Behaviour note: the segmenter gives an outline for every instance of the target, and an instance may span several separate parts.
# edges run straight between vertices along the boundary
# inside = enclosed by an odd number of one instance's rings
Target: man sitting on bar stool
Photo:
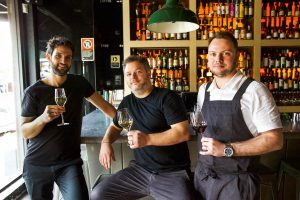
[[[282,126],[279,113],[273,98],[268,90],[263,84],[246,77],[237,69],[238,55],[238,43],[231,33],[227,32],[219,32],[209,41],[208,54],[208,67],[214,75],[213,81],[203,85],[199,88],[198,99],[199,109],[204,113],[204,117],[207,122],[207,127],[202,138],[200,136],[198,141],[200,152],[195,172],[195,189],[200,198],[212,200],[231,199],[237,200],[242,199],[252,200],[259,199],[259,180],[257,170],[259,163],[259,155],[281,149],[283,145]]]
[[[99,183],[92,191],[91,196],[91,200],[131,199],[136,199],[147,196],[151,196],[156,199],[188,200],[194,198],[192,180],[190,177],[190,160],[188,147],[186,141],[189,141],[189,134],[188,124],[185,107],[179,95],[167,89],[153,87],[150,80],[149,73],[150,68],[148,62],[145,58],[137,56],[129,56],[124,62],[124,73],[125,79],[132,93],[124,98],[117,109],[127,108],[133,119],[133,125],[127,135],[130,148],[134,150],[135,161],[131,161],[130,165],[126,168],[110,176]],[[102,141],[99,158],[100,163],[107,169],[110,168],[112,160],[115,160],[114,152],[111,144],[119,138],[122,130],[116,116],[108,129]]]

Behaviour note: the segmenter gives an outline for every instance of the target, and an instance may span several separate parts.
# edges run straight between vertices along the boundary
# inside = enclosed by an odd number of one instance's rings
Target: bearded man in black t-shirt
[[[129,56],[124,62],[124,73],[125,79],[132,93],[124,98],[120,104],[118,110],[126,107],[133,119],[133,124],[130,131],[127,133],[129,146],[134,152],[135,160],[131,162],[128,167],[105,179],[94,188],[91,195],[91,200],[131,199],[135,199],[147,196],[151,196],[156,199],[188,200],[193,198],[193,189],[192,182],[190,178],[190,161],[187,143],[190,134],[184,105],[179,95],[172,91],[162,88],[156,88],[152,86],[149,76],[149,66],[148,62],[145,58],[137,56]],[[106,169],[110,168],[112,160],[115,160],[114,151],[111,144],[120,137],[120,133],[122,129],[115,116],[102,141],[100,150],[99,161]]]
[[[31,86],[26,89],[22,103],[22,117],[21,128],[23,136],[28,140],[27,153],[24,161],[23,174],[27,190],[31,199],[48,200],[52,200],[53,196],[52,192],[55,181],[63,196],[64,200],[85,200],[89,199],[88,192],[82,169],[82,162],[80,154],[80,136],[82,120],[82,115],[83,99],[85,98],[111,118],[115,115],[115,108],[101,97],[95,90],[88,81],[81,76],[68,74],[71,65],[74,48],[72,44],[67,38],[56,36],[48,41],[46,56],[51,68],[51,73],[43,79],[39,80]],[[54,92],[56,88],[64,88],[66,94],[67,100],[64,106],[56,106]],[[70,124],[63,126],[58,126],[61,122],[60,114],[63,114],[65,121]]]

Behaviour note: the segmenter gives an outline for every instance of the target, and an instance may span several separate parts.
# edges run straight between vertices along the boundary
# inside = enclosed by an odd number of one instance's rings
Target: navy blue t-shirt
[[[63,164],[75,160],[80,160],[80,137],[82,121],[82,117],[83,99],[86,97],[90,97],[95,91],[89,82],[84,78],[82,76],[69,74],[66,81],[60,86],[65,89],[67,100],[65,106],[66,112],[63,113],[65,121],[70,124],[66,126],[57,126],[61,121],[61,116],[47,124],[43,129],[40,134],[28,141],[27,152],[25,160],[33,164],[42,165]],[[47,105],[56,105],[54,95],[55,88],[45,84],[40,80],[26,89],[22,103],[22,111],[21,115],[24,117],[38,117],[43,113]]]
[[[138,98],[131,94],[125,97],[120,104],[118,109],[123,108],[128,108],[133,118],[133,124],[130,130],[139,130],[147,134],[154,133],[159,133],[167,130],[171,128],[171,125],[187,120],[185,107],[182,100],[177,93],[163,88],[154,88],[152,92],[145,98]],[[142,148],[134,149],[134,154],[137,164],[151,171],[171,171],[183,169],[189,169],[190,165],[189,151],[186,141],[175,145],[165,146],[147,146]],[[116,117],[113,120],[115,125],[119,127]]]

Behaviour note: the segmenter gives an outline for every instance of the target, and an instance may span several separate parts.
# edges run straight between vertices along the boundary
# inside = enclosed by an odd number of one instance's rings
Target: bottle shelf
[[[153,47],[187,47],[189,46],[188,42],[189,44],[188,40],[156,40],[154,41],[131,41],[130,44],[131,47],[150,48]]]
[[[300,106],[278,106],[279,112],[283,113],[284,112],[300,112]]]
[[[298,39],[287,39],[285,40],[261,40],[261,47],[295,47],[300,46],[300,40]]]
[[[135,8],[134,8],[138,0],[135,1],[123,1],[123,25],[124,31],[123,35],[124,41],[124,57],[130,56],[132,48],[187,48],[189,51],[189,61],[190,66],[188,74],[191,92],[197,92],[197,49],[207,49],[208,45],[208,40],[197,40],[197,31],[190,32],[188,35],[189,40],[135,40],[136,25],[134,20],[129,20],[134,18]],[[260,69],[262,65],[261,56],[264,48],[286,48],[288,49],[300,47],[300,39],[294,39],[272,40],[262,39],[261,32],[262,31],[261,22],[262,15],[261,10],[264,1],[252,1],[254,10],[253,17],[249,19],[246,19],[247,23],[251,25],[252,35],[253,40],[238,40],[238,44],[239,48],[244,49],[251,54],[251,58],[253,69],[253,78],[260,80]],[[185,7],[187,7],[196,13],[199,14],[198,8],[201,0],[184,0]],[[300,112],[300,106],[279,106],[280,112]],[[130,94],[130,89],[125,85],[125,94]],[[210,2],[214,5],[219,2],[226,3],[225,1],[216,1]],[[156,1],[164,5],[165,1]],[[295,3],[300,4],[299,0]]]

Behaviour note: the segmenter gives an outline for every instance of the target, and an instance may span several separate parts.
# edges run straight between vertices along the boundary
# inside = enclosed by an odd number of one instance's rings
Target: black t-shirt
[[[61,121],[61,116],[47,124],[43,129],[40,134],[33,138],[29,139],[27,153],[25,160],[33,164],[42,165],[62,164],[76,160],[80,160],[80,137],[82,121],[82,115],[83,99],[92,95],[95,91],[89,82],[81,76],[69,74],[66,80],[61,87],[65,89],[67,100],[65,106],[66,112],[63,114],[65,121],[70,124],[66,126],[57,126]],[[22,104],[22,111],[21,115],[24,117],[38,117],[43,113],[47,105],[56,105],[54,95],[55,87],[50,86],[45,84],[40,80],[26,89]]]
[[[160,88],[154,88],[152,92],[146,98],[138,98],[131,94],[125,97],[120,104],[118,109],[127,107],[133,118],[133,124],[130,130],[139,130],[147,134],[154,133],[159,133],[170,129],[172,124],[175,124],[187,120],[185,107],[179,95],[169,90]],[[188,169],[190,165],[189,151],[186,141],[175,145],[165,146],[147,146],[142,148],[134,149],[134,154],[137,164],[151,171],[171,171],[183,169]],[[113,120],[114,124],[119,127],[116,117]]]

